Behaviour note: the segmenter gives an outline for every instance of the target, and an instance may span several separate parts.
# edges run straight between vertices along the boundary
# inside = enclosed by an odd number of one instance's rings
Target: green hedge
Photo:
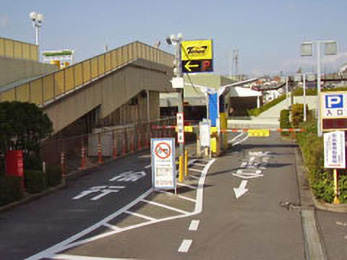
[[[44,175],[43,171],[35,170],[27,170],[24,172],[25,178],[25,187],[27,192],[30,193],[38,193],[42,191],[46,188],[46,182],[45,173]]]
[[[16,201],[21,199],[24,195],[23,194],[22,179],[21,177],[6,175],[4,175],[0,177],[0,206],[2,206]]]
[[[303,155],[305,166],[308,172],[310,183],[313,193],[317,199],[319,199],[332,204],[334,197],[334,187],[333,174],[332,170],[328,169],[324,169],[324,149],[323,138],[317,136],[317,123],[315,117],[309,112],[307,122],[301,123],[300,127],[305,129],[305,131],[297,134],[297,140]],[[341,203],[347,203],[347,179],[346,170],[339,170],[339,186],[340,194],[339,198]]]
[[[289,120],[290,112],[288,109],[283,109],[282,111],[281,109],[280,116],[280,128],[291,128],[290,119]],[[281,132],[281,135],[284,136],[288,136],[289,134],[289,132]]]

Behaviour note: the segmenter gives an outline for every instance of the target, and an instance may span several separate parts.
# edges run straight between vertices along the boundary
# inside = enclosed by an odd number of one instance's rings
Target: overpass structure
[[[0,88],[0,102],[11,101],[30,102],[40,106],[53,122],[54,134],[72,126],[79,128],[84,127],[92,128],[96,123],[121,124],[155,119],[160,117],[159,104],[159,93],[172,91],[170,80],[172,76],[172,68],[174,56],[161,50],[139,42],[134,42],[57,71],[38,77],[16,83]]]

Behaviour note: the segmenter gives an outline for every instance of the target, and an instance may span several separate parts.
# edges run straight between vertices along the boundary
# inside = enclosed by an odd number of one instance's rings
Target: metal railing
[[[3,57],[19,59],[38,61],[38,46],[36,45],[23,42],[5,38],[0,37],[0,56]]]
[[[0,102],[7,101],[11,101],[30,102],[42,107],[46,104],[55,100],[64,95],[77,89],[85,86],[91,82],[110,73],[123,66],[138,59],[142,59],[163,65],[172,66],[173,56],[157,48],[138,42],[134,42],[94,57],[55,72],[46,75],[31,81],[7,90],[0,92]]]

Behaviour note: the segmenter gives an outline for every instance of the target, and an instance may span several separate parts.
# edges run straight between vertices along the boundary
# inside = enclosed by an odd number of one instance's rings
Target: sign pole
[[[340,202],[338,198],[338,174],[337,169],[332,170],[334,171],[334,193],[335,197],[334,198],[334,202],[332,203],[336,204],[340,204]]]

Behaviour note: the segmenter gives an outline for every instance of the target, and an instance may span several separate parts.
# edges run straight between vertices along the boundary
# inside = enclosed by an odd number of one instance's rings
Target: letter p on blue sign
[[[325,98],[325,107],[329,109],[332,108],[343,108],[344,103],[343,100],[343,95],[341,94],[337,95],[326,95]]]

